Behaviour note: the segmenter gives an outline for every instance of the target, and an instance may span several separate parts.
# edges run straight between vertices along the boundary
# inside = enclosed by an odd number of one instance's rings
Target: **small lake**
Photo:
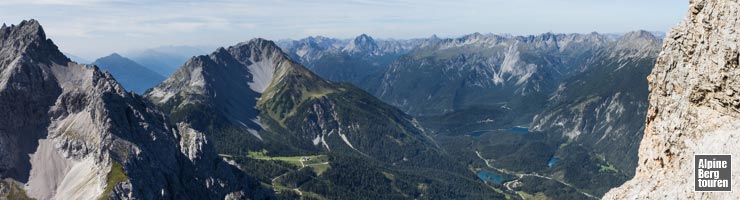
[[[554,156],[551,158],[550,159],[547,164],[549,166],[547,167],[552,167],[553,165],[559,161],[560,161],[560,158]]]
[[[515,126],[517,127],[513,127],[507,130],[510,132],[521,133],[529,133],[529,128],[527,127]]]
[[[505,182],[510,181],[511,179],[506,177],[506,176],[498,174],[498,173],[482,170],[477,173],[477,175],[478,177],[485,182],[489,182],[497,184],[501,184]]]

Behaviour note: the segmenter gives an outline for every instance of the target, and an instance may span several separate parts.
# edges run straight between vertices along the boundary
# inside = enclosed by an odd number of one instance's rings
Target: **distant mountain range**
[[[124,55],[134,61],[151,70],[156,72],[160,75],[166,77],[170,76],[173,73],[186,61],[192,57],[207,54],[216,49],[216,47],[204,46],[165,46],[154,48],[141,50],[137,50],[121,53]]]
[[[62,53],[66,56],[71,59],[71,60],[80,64],[88,64],[92,62],[88,60],[78,56],[72,54],[66,53]]]
[[[111,73],[117,81],[123,85],[128,90],[132,90],[137,93],[141,94],[150,88],[155,86],[165,79],[165,77],[127,58],[123,57],[116,53],[114,53],[108,56],[96,59],[92,64],[97,65],[100,69]]]
[[[501,105],[520,97],[549,93],[564,78],[583,71],[588,67],[588,59],[591,54],[617,40],[622,35],[610,34],[546,34],[535,36],[501,36],[490,34],[485,35],[477,33],[453,39],[442,39],[435,36],[423,39],[401,40],[376,40],[364,34],[352,40],[346,40],[321,37],[311,37],[294,41],[283,40],[278,43],[291,57],[299,61],[321,76],[334,81],[352,83],[411,114],[418,115],[439,115],[472,106],[490,103]],[[409,83],[434,83],[438,85],[413,86]],[[476,94],[469,95],[463,90],[468,90]]]
[[[344,40],[321,37],[311,37],[295,41],[283,41],[279,42],[282,48],[294,59],[299,61],[305,65],[310,69],[321,76],[330,80],[340,82],[349,82],[357,86],[366,90],[370,89],[375,77],[382,73],[386,70],[388,65],[400,56],[414,48],[418,40],[375,40],[367,35],[363,34],[351,40]]]

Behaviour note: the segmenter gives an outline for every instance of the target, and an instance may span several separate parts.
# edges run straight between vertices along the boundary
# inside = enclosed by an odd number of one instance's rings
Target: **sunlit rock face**
[[[732,154],[735,159],[740,155],[740,113],[740,71],[738,67],[738,59],[740,55],[737,30],[740,6],[736,0],[692,0],[686,19],[673,29],[664,42],[663,50],[658,58],[656,66],[648,78],[650,91],[645,134],[640,146],[638,166],[636,176],[622,186],[607,193],[604,199],[728,199],[740,197],[740,191],[736,190],[730,193],[710,193],[694,192],[694,154]],[[740,180],[734,175],[731,187],[737,188]],[[733,166],[732,174],[739,175],[740,168]]]

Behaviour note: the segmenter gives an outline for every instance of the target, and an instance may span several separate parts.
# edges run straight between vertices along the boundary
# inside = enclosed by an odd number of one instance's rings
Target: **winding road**
[[[323,165],[327,165],[330,163],[328,162],[318,163],[308,164],[304,164],[304,161],[300,160],[299,159],[301,166],[298,170],[300,170],[306,167],[313,166]],[[294,171],[289,171],[276,177],[271,180],[271,183],[273,186],[274,189],[276,184],[275,181],[279,178],[288,174],[289,173],[293,172]],[[297,188],[293,188],[291,189],[299,194],[299,196],[303,196],[303,192],[301,191]]]
[[[503,169],[497,168],[491,165],[488,159],[483,158],[479,151],[475,151],[476,155],[485,162],[488,167],[503,172],[503,173],[516,175],[519,179],[523,178],[525,176],[530,176],[542,178],[550,180],[556,181],[567,186],[575,189],[580,193],[588,197],[595,199],[599,199],[599,198],[593,195],[586,193],[582,191],[576,187],[570,184],[554,178],[537,174],[535,173],[518,173],[509,171],[505,169]],[[504,183],[504,185],[508,190],[516,192],[517,191],[513,190],[508,183]],[[523,198],[523,197],[524,196],[520,195],[519,196]]]

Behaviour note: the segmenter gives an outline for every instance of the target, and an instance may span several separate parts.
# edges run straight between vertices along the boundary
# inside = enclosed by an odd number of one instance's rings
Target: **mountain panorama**
[[[740,5],[735,1],[692,0],[686,19],[665,35],[638,30],[622,34],[545,34],[518,36],[474,33],[455,38],[432,37],[402,40],[383,40],[364,34],[348,40],[318,36],[295,40],[251,39],[199,55],[200,50],[151,50],[128,57],[113,52],[86,65],[73,61],[47,36],[39,21],[30,19],[0,29],[0,199],[454,199],[739,199],[736,161],[740,124],[740,79],[737,24]]]

